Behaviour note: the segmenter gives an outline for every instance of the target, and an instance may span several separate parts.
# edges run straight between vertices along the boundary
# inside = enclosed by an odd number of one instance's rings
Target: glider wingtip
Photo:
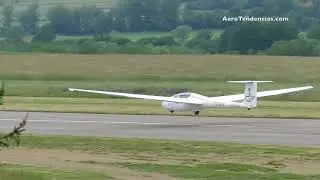
[[[303,86],[305,87],[300,87],[305,90],[315,88],[312,86]]]
[[[71,92],[75,90],[72,88],[64,88],[63,90],[64,92],[71,91]]]

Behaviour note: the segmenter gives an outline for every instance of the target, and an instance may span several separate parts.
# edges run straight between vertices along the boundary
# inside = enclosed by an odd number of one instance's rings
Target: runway
[[[235,118],[222,118],[185,116],[131,115],[113,115],[91,114],[30,112],[29,116],[26,133],[40,134],[95,136],[132,137],[160,139],[200,140],[203,141],[218,141],[257,144],[268,144],[302,146],[311,146],[320,147],[320,120],[291,119]],[[13,125],[21,121],[25,114],[24,112],[0,112],[0,132],[7,132],[12,130]]]

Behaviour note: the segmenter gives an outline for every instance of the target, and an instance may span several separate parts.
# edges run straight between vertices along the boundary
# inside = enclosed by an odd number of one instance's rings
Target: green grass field
[[[224,82],[228,80],[258,79],[259,80],[274,80],[276,83],[264,84],[259,85],[260,90],[264,90],[309,85],[316,86],[313,90],[282,96],[275,97],[275,99],[280,100],[320,101],[320,94],[318,88],[320,77],[318,74],[318,69],[320,62],[317,58],[287,57],[257,56],[223,56],[193,55],[92,55],[26,54],[21,53],[19,54],[0,54],[1,61],[0,72],[0,79],[7,82],[7,96],[44,96],[48,97],[59,96],[80,96],[62,92],[61,90],[68,87],[104,89],[155,94],[168,95],[181,91],[194,91],[210,96],[238,93],[242,93],[244,88],[243,85],[231,84]],[[88,97],[85,93],[79,97]]]
[[[136,41],[143,38],[158,37],[167,36],[173,34],[170,32],[112,32],[111,31],[110,36],[117,37],[127,38],[131,40],[132,41]],[[93,36],[94,35],[90,35],[86,36],[57,36],[56,40],[74,39],[85,38],[92,38]],[[219,37],[223,30],[219,29],[212,29],[212,35],[214,38]],[[194,37],[199,31],[200,30],[193,30],[190,35],[190,37]]]
[[[166,78],[178,80],[215,81],[223,81],[233,79],[270,79],[281,82],[304,83],[316,83],[320,78],[318,74],[319,59],[315,57],[288,57],[266,56],[206,55],[81,55],[59,54],[33,53],[20,53],[16,54],[0,54],[1,61],[0,72],[0,77],[4,79],[16,78],[25,79],[29,77],[33,77],[37,80],[56,79],[62,80],[79,79],[92,79],[105,80],[111,77],[122,77],[130,80],[138,77],[142,80],[150,79],[151,80],[158,80],[162,78]]]
[[[260,166],[252,165],[240,164],[232,163],[210,164],[188,165],[169,165],[147,164],[142,164],[124,163],[124,167],[128,167],[134,169],[142,170],[150,172],[159,172],[179,177],[185,179],[204,179],[217,180],[226,179],[230,180],[249,179],[257,179],[272,180],[276,179],[304,180],[318,179],[320,176],[319,175],[315,176],[301,175],[290,173],[286,173],[280,172],[271,168],[265,168]]]
[[[21,140],[21,148],[3,151],[4,155],[7,153],[11,154],[13,162],[0,167],[2,177],[14,176],[7,170],[14,171],[16,177],[8,180],[19,180],[18,175],[22,171],[31,177],[40,177],[35,179],[91,179],[95,180],[106,179],[153,179],[157,178],[164,179],[199,179],[203,178],[236,180],[240,179],[253,180],[259,179],[270,180],[286,179],[295,180],[316,180],[320,178],[319,170],[320,166],[320,148],[305,148],[278,146],[254,145],[242,145],[233,143],[199,142],[189,141],[129,139],[101,137],[47,136],[38,136],[24,135]],[[13,158],[19,154],[24,153],[24,156]],[[8,159],[5,155],[0,161]],[[18,166],[14,164],[22,163]]]
[[[90,98],[63,98],[41,97],[4,97],[4,105],[0,106],[0,110],[15,111],[34,111],[57,112],[82,112],[86,113],[129,114],[137,114],[146,115],[150,114],[169,115],[172,114],[160,106],[160,102],[128,99],[112,99]],[[270,101],[263,101],[258,104],[259,107],[250,111],[243,109],[212,109],[201,112],[201,116],[244,117],[268,117],[272,118],[276,117],[289,118],[308,118],[312,119],[316,118],[320,118],[320,102],[292,102]],[[171,115],[189,115],[188,116],[194,115],[190,112],[177,112]]]
[[[114,179],[99,173],[94,172],[76,171],[68,171],[62,170],[64,169],[59,170],[43,167],[34,166],[18,165],[12,165],[8,164],[2,165],[0,163],[0,180],[51,180],[55,179],[60,180],[68,180],[72,179],[85,180],[91,179],[89,180],[109,180]]]
[[[318,103],[312,104],[303,102],[320,102],[319,84],[320,80],[318,69],[320,62],[317,58],[260,56],[246,56],[172,55],[84,55],[52,54],[29,54],[20,53],[16,54],[0,54],[1,63],[0,70],[0,79],[6,83],[6,92],[5,105],[0,107],[3,110],[42,110],[55,111],[63,109],[66,104],[73,102],[73,106],[68,106],[68,111],[80,111],[100,113],[107,113],[114,112],[131,114],[136,113],[140,114],[149,113],[164,114],[168,113],[162,109],[159,102],[132,100],[125,101],[111,100],[112,97],[93,94],[64,92],[63,90],[68,87],[118,91],[136,93],[171,96],[176,93],[189,91],[203,94],[209,96],[216,96],[243,93],[244,85],[227,83],[224,81],[233,80],[256,79],[261,80],[274,80],[274,83],[259,84],[259,91],[266,90],[311,85],[315,87],[311,90],[266,98],[262,101],[297,101],[301,103],[267,102],[262,102],[262,108],[254,111],[246,112],[241,109],[225,110],[216,110],[210,111],[205,115],[222,115],[227,114],[231,116],[237,115],[242,116],[295,117],[302,117],[319,118]],[[117,103],[117,108],[111,107],[111,103]],[[74,98],[79,99],[60,99],[63,97]],[[125,107],[124,110],[117,110],[119,107]],[[94,99],[81,99],[90,97]],[[98,103],[102,106],[94,106]]]
[[[112,32],[111,31],[110,36],[117,37],[127,38],[131,40],[132,41],[136,41],[143,38],[158,37],[169,35],[171,35],[171,33],[169,32],[130,32]],[[93,38],[93,35],[89,35],[87,36],[57,36],[56,40],[77,39],[82,38]],[[194,32],[196,32],[195,30]]]
[[[143,38],[158,37],[166,36],[167,35],[171,35],[171,33],[169,32],[112,32],[111,31],[110,36],[115,37],[120,37],[129,39],[132,41],[136,41]],[[86,38],[90,39],[94,37],[94,35],[87,35],[75,36],[71,36],[57,35],[56,38],[57,41],[66,40],[70,40]],[[222,31],[220,30],[213,30],[213,34],[214,36],[218,36],[220,35]],[[33,35],[32,37],[28,35],[23,38],[26,40],[32,40]],[[198,31],[197,32],[196,30],[191,33],[191,36],[197,33]],[[4,37],[0,37],[0,40],[4,40],[5,39]],[[44,22],[46,21],[42,21],[42,23]]]

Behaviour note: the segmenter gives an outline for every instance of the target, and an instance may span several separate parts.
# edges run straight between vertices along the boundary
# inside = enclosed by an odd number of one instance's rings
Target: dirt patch
[[[152,173],[140,172],[123,168],[115,167],[107,164],[118,162],[128,162],[129,160],[125,158],[114,154],[102,155],[98,155],[75,151],[60,149],[36,149],[16,148],[18,149],[4,150],[0,152],[0,163],[14,164],[29,165],[41,166],[45,166],[56,169],[82,170],[89,171],[102,172],[108,176],[111,176],[117,179],[122,180],[148,180],[152,179],[157,180],[173,180],[178,179],[164,174],[156,173]],[[137,162],[141,162],[141,160],[135,160]],[[134,160],[130,160],[132,162]]]

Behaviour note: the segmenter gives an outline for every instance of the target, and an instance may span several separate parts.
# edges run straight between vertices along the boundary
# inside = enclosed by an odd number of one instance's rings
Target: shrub
[[[5,88],[4,82],[2,82],[2,86],[0,90],[0,105],[3,105],[4,104],[4,100]]]

